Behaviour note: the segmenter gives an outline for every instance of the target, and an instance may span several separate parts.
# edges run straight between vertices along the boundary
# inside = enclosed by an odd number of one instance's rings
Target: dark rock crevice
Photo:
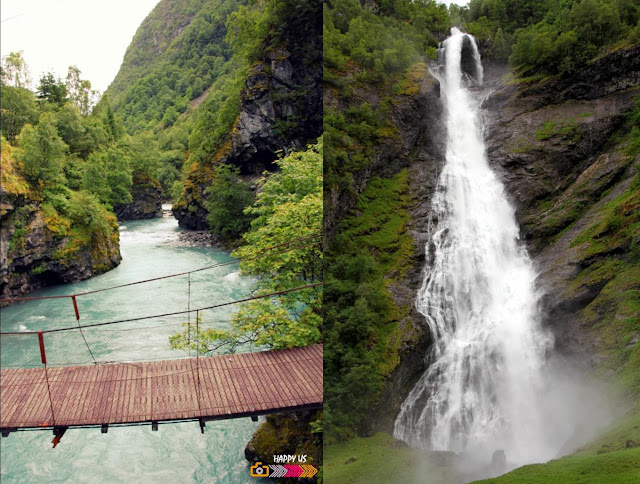
[[[162,203],[162,190],[159,183],[146,177],[135,177],[130,191],[132,196],[132,201],[127,204],[121,204],[114,206],[114,211],[118,219],[122,221],[129,220],[138,220],[143,219],[158,218],[163,216]]]

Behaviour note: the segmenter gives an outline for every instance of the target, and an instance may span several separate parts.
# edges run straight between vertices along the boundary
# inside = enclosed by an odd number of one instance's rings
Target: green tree
[[[60,79],[56,79],[52,72],[50,72],[43,75],[40,80],[37,91],[37,96],[39,100],[48,102],[56,105],[61,106],[67,101],[67,89],[64,82]]]
[[[87,133],[81,114],[77,106],[71,103],[67,103],[60,107],[57,113],[57,125],[59,134],[68,146],[71,153],[77,153],[83,150],[86,142],[85,138]]]
[[[86,190],[96,195],[101,202],[111,209],[114,205],[130,203],[132,199],[130,191],[132,184],[132,175],[128,157],[125,151],[116,146],[112,146],[105,150],[92,153],[89,157],[83,181],[83,185]]]
[[[502,29],[498,28],[493,38],[492,45],[489,52],[490,56],[496,59],[506,60],[508,57],[508,50],[507,46]]]
[[[3,83],[0,92],[0,103],[2,116],[1,129],[2,134],[11,144],[15,143],[16,138],[26,123],[33,124],[37,122],[38,114],[35,98],[32,92],[25,88],[7,85]]]
[[[100,119],[103,125],[105,131],[110,141],[118,141],[125,133],[124,127],[119,117],[115,113],[112,108],[110,99],[108,94],[104,94],[99,101],[93,111],[93,115]]]
[[[23,171],[31,183],[36,184],[42,187],[53,182],[61,174],[61,164],[68,147],[57,133],[55,114],[46,111],[40,117],[38,124],[34,127],[28,124],[23,129],[20,136],[20,145],[22,152],[18,156],[22,164]]]
[[[87,227],[95,234],[99,233],[103,236],[108,237],[116,230],[117,226],[114,221],[115,217],[106,210],[95,195],[83,190],[76,192],[71,192],[71,196],[69,202],[67,210],[68,215],[74,225],[79,225]]]
[[[255,294],[263,295],[316,283],[322,281],[322,251],[319,237],[322,232],[322,141],[305,151],[293,153],[276,162],[282,171],[267,175],[260,183],[261,188],[254,204],[245,211],[255,217],[248,232],[243,236],[244,244],[232,254],[242,259],[240,267],[243,273],[257,277]],[[280,348],[308,345],[320,341],[322,318],[322,291],[319,286],[270,298],[258,299],[245,303],[233,317],[231,328],[226,330],[210,329],[201,332],[199,350],[204,352],[224,347],[232,351],[244,343],[250,343],[259,347]],[[189,346],[188,330],[171,338],[172,348],[184,348]]]
[[[30,73],[26,62],[23,57],[23,51],[12,52],[2,59],[1,74],[2,84],[18,88],[29,88],[31,83]]]
[[[239,178],[239,168],[226,164],[219,164],[214,169],[214,174],[212,183],[205,192],[207,199],[206,207],[208,212],[207,221],[212,232],[220,235],[227,239],[235,239],[242,235],[249,227],[251,216],[245,212],[245,208],[249,206],[253,200],[253,196],[249,184]]]
[[[130,161],[130,167],[135,177],[146,178],[157,180],[162,160],[162,155],[156,135],[152,132],[148,131],[144,131],[132,136],[124,135],[119,144],[128,154]]]
[[[91,81],[80,79],[81,71],[77,66],[69,66],[65,85],[69,99],[79,110],[82,115],[85,116],[89,115],[93,106],[93,100],[96,92],[91,90]]]

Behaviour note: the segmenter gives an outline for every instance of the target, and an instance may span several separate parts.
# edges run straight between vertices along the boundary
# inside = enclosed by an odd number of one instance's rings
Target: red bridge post
[[[78,322],[80,318],[80,317],[76,299],[76,296],[74,295],[73,294],[72,298],[76,319]]]
[[[45,350],[42,331],[38,331],[38,335],[40,351],[41,356],[42,364],[46,365],[47,364]]]

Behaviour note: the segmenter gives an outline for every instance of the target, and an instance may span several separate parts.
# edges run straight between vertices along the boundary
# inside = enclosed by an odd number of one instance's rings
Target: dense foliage
[[[253,218],[250,230],[243,235],[243,244],[232,254],[242,260],[240,266],[242,273],[256,277],[255,294],[261,295],[284,291],[321,282],[323,273],[321,242],[322,218],[322,141],[305,151],[293,153],[277,161],[280,171],[266,175],[260,182],[259,192],[254,203],[245,209],[245,213]],[[322,318],[322,287],[315,287],[271,297],[246,302],[234,316],[229,329],[206,329],[200,333],[198,351],[207,352],[223,348],[230,352],[245,344],[276,349],[313,344],[321,340]],[[174,348],[196,347],[192,335],[193,329],[187,328],[184,332],[171,337],[171,343]]]
[[[212,1],[191,0],[184,2],[160,2],[140,27],[125,55],[123,65],[107,92],[111,96],[115,110],[122,118],[127,131],[132,134],[147,129],[173,125],[179,115],[186,110],[190,102],[202,95],[225,69],[225,65],[231,56],[231,51],[225,40],[227,19],[230,13],[236,10],[243,2],[235,0]]]
[[[406,0],[394,1],[379,1],[375,10],[361,4],[358,0],[338,0],[325,5],[324,18],[324,56],[325,80],[338,82],[334,69],[338,71],[359,69],[361,78],[380,83],[391,74],[401,72],[422,56],[427,55],[434,58],[439,37],[446,33],[449,27],[449,16],[445,6],[436,4],[435,0],[410,1]]]
[[[75,235],[86,238],[87,233],[101,232],[107,237],[114,232],[114,217],[108,213],[114,206],[130,202],[132,198],[130,192],[134,173],[155,178],[159,170],[158,164],[148,160],[155,157],[154,146],[143,134],[133,138],[125,134],[121,122],[111,108],[108,97],[104,97],[94,108],[90,81],[81,78],[81,73],[75,65],[70,67],[66,80],[58,79],[51,73],[46,73],[40,78],[36,92],[29,90],[26,73],[28,69],[20,53],[12,53],[3,59],[1,100],[2,110],[2,136],[13,146],[11,160],[3,158],[3,167],[15,162],[15,169],[29,184],[29,197],[39,203],[49,226],[57,236]]]
[[[565,0],[561,1],[531,0],[524,2],[517,0],[471,0],[468,9],[462,9],[459,13],[466,22],[465,27],[488,47],[486,54],[490,57],[508,60],[511,64],[522,69],[551,74],[567,74],[573,72],[581,65],[597,56],[603,49],[634,43],[640,41],[640,5],[632,0]]]
[[[207,209],[208,213],[207,220],[212,231],[221,235],[227,239],[236,239],[244,234],[249,227],[251,220],[250,213],[245,213],[245,209],[252,203],[253,197],[249,183],[240,179],[239,168],[224,164],[214,167],[213,181],[206,191],[207,197]]]
[[[336,201],[354,208],[338,222],[325,259],[326,282],[324,335],[325,375],[325,438],[330,442],[353,436],[376,400],[384,381],[397,360],[397,349],[391,342],[397,330],[400,311],[390,297],[387,287],[392,280],[388,273],[398,272],[409,246],[404,227],[408,216],[406,210],[406,172],[391,179],[375,178],[360,196],[357,180],[368,173],[382,143],[395,143],[399,136],[392,120],[392,112],[398,98],[415,90],[425,69],[424,56],[435,58],[438,41],[449,33],[450,19],[447,7],[432,1],[380,1],[363,4],[356,0],[339,0],[325,3],[324,22],[325,88],[331,97],[325,96],[324,124],[325,150],[325,217],[335,218]]]

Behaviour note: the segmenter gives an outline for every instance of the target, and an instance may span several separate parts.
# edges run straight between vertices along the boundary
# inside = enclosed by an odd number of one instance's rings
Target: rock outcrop
[[[233,164],[240,168],[241,175],[250,176],[274,169],[274,161],[278,150],[290,151],[303,149],[306,145],[315,142],[322,132],[322,66],[321,57],[311,59],[299,52],[294,52],[285,45],[268,49],[262,59],[251,66],[246,77],[246,86],[241,95],[241,111],[228,142],[213,157],[210,165],[193,171],[185,184],[184,199],[173,206],[173,212],[181,227],[202,230],[207,229],[204,191],[211,182],[211,165],[222,163]],[[309,31],[309,39],[314,40],[317,34]],[[311,53],[317,40],[308,48]],[[321,51],[321,43],[317,48]]]
[[[119,220],[134,220],[156,218],[163,216],[162,203],[162,189],[159,183],[144,176],[134,177],[133,184],[131,188],[132,201],[127,204],[122,204],[114,206],[114,212]]]
[[[273,455],[306,455],[306,464],[318,466],[322,464],[322,433],[319,429],[315,433],[312,428],[313,422],[321,418],[322,412],[298,412],[294,414],[276,414],[268,415],[245,448],[245,458],[251,462],[273,463]],[[298,482],[300,479],[282,479],[281,482]]]
[[[34,290],[49,285],[76,282],[105,272],[120,264],[119,235],[116,219],[112,214],[110,218],[111,230],[110,234],[96,233],[74,233],[61,235],[52,219],[44,215],[39,202],[30,199],[28,195],[15,195],[2,190],[3,200],[0,233],[0,293],[3,298],[24,296]]]
[[[632,248],[639,238],[637,217],[632,214],[637,203],[633,187],[638,168],[638,156],[629,150],[629,130],[628,114],[640,97],[640,44],[630,48],[616,51],[595,61],[570,77],[549,80],[528,85],[523,83],[504,84],[500,82],[486,104],[488,121],[487,147],[491,163],[501,176],[515,206],[523,237],[540,273],[538,285],[544,295],[541,309],[545,322],[555,332],[557,348],[580,358],[587,365],[597,367],[601,359],[623,350],[618,344],[601,337],[602,327],[614,332],[619,329],[617,321],[628,321],[624,298],[615,299],[608,293],[615,290],[623,293],[635,284],[627,278],[616,277],[634,266]],[[611,267],[617,267],[623,272],[617,273]],[[615,372],[623,372],[623,364]]]

